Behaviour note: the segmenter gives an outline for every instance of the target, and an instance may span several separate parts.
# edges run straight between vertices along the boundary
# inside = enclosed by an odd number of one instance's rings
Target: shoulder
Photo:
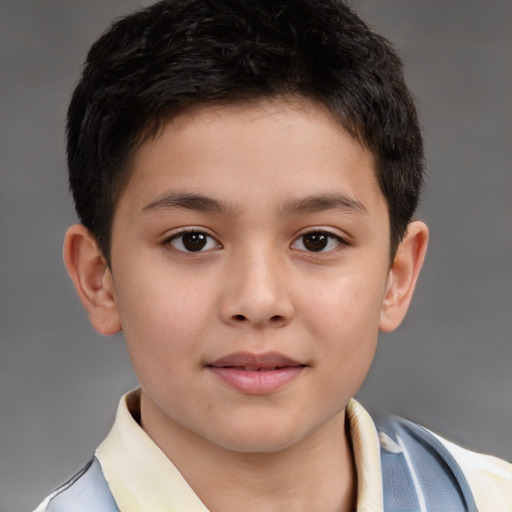
[[[459,465],[464,474],[473,493],[479,512],[510,512],[512,508],[512,464],[499,458],[467,450],[437,435],[433,434],[452,455]]]
[[[386,498],[386,488],[392,490],[396,485],[397,474],[404,473],[400,480],[400,487],[409,487],[425,506],[419,509],[430,510],[430,504],[436,510],[435,505],[441,495],[445,510],[463,510],[483,512],[512,512],[512,465],[498,458],[469,451],[448,441],[417,424],[397,417],[386,417],[376,421],[381,447],[381,459],[383,474],[384,493]]]
[[[65,484],[44,500],[34,512],[119,512],[104,476],[99,461],[94,457],[86,466]]]

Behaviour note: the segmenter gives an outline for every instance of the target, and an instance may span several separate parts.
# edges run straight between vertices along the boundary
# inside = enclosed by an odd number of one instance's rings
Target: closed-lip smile
[[[308,366],[277,352],[269,352],[258,354],[247,352],[236,352],[220,358],[205,366],[226,384],[232,388],[243,393],[257,395],[273,393],[296,378]]]

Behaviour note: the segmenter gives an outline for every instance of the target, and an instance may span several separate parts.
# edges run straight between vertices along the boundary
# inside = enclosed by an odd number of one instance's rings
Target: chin
[[[273,438],[269,439],[267,435],[262,438],[261,432],[257,439],[251,438],[240,439],[235,441],[232,439],[221,445],[224,449],[234,452],[253,455],[257,454],[266,455],[276,454],[285,450],[296,443],[296,440],[292,439],[275,439]]]
[[[267,422],[254,422],[250,425],[243,425],[236,426],[232,424],[221,429],[221,434],[215,439],[209,438],[217,445],[227,450],[240,453],[255,454],[270,454],[280,452],[301,441],[307,434],[302,435],[297,431],[296,427],[288,426],[288,428],[280,422],[276,420],[270,424]]]

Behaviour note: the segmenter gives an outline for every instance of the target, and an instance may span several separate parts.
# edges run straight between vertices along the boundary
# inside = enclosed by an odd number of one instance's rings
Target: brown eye
[[[174,248],[183,252],[202,252],[213,249],[218,248],[219,246],[215,239],[206,233],[199,231],[185,231],[187,232],[182,232],[175,235],[167,242]]]
[[[196,232],[187,233],[182,236],[183,246],[189,251],[199,251],[204,248],[207,242],[207,237],[204,233]]]
[[[310,233],[303,236],[303,244],[306,249],[310,251],[317,252],[324,250],[327,246],[329,239],[327,235],[323,233]]]
[[[309,252],[326,252],[334,250],[344,243],[342,239],[338,236],[328,232],[318,231],[302,234],[292,245],[292,248]]]

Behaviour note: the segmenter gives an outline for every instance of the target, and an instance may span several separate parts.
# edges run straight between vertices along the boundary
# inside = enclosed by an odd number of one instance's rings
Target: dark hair
[[[143,142],[156,133],[165,120],[194,105],[212,102],[231,103],[283,96],[299,96],[322,102],[349,133],[372,152],[375,159],[377,178],[388,205],[391,229],[391,254],[395,251],[417,206],[422,181],[423,161],[422,138],[413,101],[403,79],[402,63],[386,40],[375,33],[341,0],[164,0],[117,21],[90,49],[81,78],[74,92],[68,112],[67,145],[70,184],[80,220],[97,240],[108,261],[111,226],[116,203],[129,178],[131,158]]]

